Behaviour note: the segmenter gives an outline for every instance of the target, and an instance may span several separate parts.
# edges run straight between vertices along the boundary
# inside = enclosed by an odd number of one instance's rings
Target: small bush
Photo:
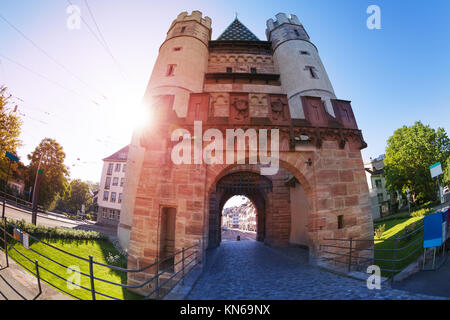
[[[23,219],[22,221],[14,221],[12,222],[15,226],[21,230],[38,238],[43,239],[56,239],[79,240],[108,240],[107,236],[95,231],[89,231],[60,227],[54,227],[54,228],[42,226],[36,226],[32,224],[26,223]],[[11,235],[13,232],[13,228],[14,228],[12,224],[8,224],[7,230]]]
[[[418,210],[411,213],[411,217],[423,217],[433,212],[433,209],[431,208],[425,208]]]
[[[375,234],[376,238],[380,239],[385,231],[386,227],[386,225],[384,224],[380,225],[375,229]]]

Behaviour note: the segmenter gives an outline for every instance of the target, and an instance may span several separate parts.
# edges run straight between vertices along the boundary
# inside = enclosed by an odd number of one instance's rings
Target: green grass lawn
[[[423,241],[417,239],[423,239],[423,230],[422,230],[403,240],[398,240],[397,245],[397,249],[406,248],[395,253],[391,251],[375,251],[375,259],[401,259],[407,256],[414,251],[418,251],[402,261],[394,263],[393,262],[385,261],[375,260],[375,264],[385,269],[403,269],[418,258],[423,252]],[[375,223],[374,224],[375,228],[382,224],[386,224],[386,229],[380,240],[375,239],[375,249],[394,249],[395,245],[395,241],[385,241],[385,239],[393,239],[404,236],[404,228],[414,223],[419,226],[424,216],[419,217],[414,217],[391,220]],[[382,276],[391,276],[392,272],[382,271]],[[407,248],[408,245],[416,240],[416,243]]]
[[[56,247],[76,255],[87,258],[92,254],[94,261],[102,263],[109,264],[106,259],[109,253],[117,256],[118,252],[111,242],[106,241],[94,240],[85,241],[77,240],[42,240]],[[89,263],[66,254],[41,243],[36,242],[31,244],[31,248],[38,252],[51,258],[66,266],[78,266],[81,272],[89,274]],[[15,242],[14,247],[30,259],[39,261],[39,265],[48,269],[57,274],[65,279],[69,278],[73,273],[65,268],[54,263],[30,250],[25,249],[21,244]],[[141,299],[142,297],[123,288],[100,281],[95,280],[94,285],[96,291],[121,299]],[[91,292],[80,288],[69,290],[67,282],[40,268],[40,274],[41,278],[46,280],[58,287],[84,300],[91,300],[92,296]],[[126,284],[127,280],[127,274],[94,264],[94,273],[95,277],[100,278],[117,283]],[[15,259],[26,267],[34,272],[35,270],[34,264],[27,260],[12,249],[9,249],[9,254]],[[81,281],[80,285],[90,289],[90,278],[81,274]],[[99,300],[110,299],[97,294],[95,298]]]

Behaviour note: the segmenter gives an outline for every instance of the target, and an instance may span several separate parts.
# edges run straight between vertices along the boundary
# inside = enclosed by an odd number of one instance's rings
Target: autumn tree
[[[5,153],[8,152],[16,154],[17,149],[21,144],[20,136],[22,121],[15,111],[16,107],[12,105],[12,96],[8,92],[7,88],[3,86],[0,86],[0,162],[0,180],[5,180],[9,164],[9,160],[5,157]],[[19,165],[14,163],[11,168],[13,170],[17,170]]]
[[[45,137],[32,153],[27,156],[30,161],[28,168],[29,181],[28,179],[27,183],[29,186],[33,186],[38,168],[42,169],[39,186],[39,196],[38,203],[48,209],[57,196],[58,195],[64,193],[67,187],[69,174],[68,168],[64,163],[65,158],[66,156],[61,145],[53,139]]]
[[[437,162],[446,164],[450,153],[450,141],[444,129],[442,128],[434,129],[427,125],[425,126],[421,122],[417,122],[411,127],[404,126],[396,130],[393,135],[388,140],[386,151],[385,166],[386,181],[389,189],[394,190],[398,190],[404,192],[409,189],[415,203],[421,203],[432,200],[436,200],[437,196],[437,187],[436,178],[432,179],[430,173],[429,166]]]

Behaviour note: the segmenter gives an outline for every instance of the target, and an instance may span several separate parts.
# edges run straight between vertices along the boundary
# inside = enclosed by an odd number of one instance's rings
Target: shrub
[[[411,213],[411,217],[423,217],[433,212],[433,209],[431,208],[425,208],[418,210]]]
[[[54,227],[36,226],[32,224],[26,223],[23,219],[22,221],[14,221],[12,222],[15,226],[21,230],[38,238],[43,239],[56,239],[79,240],[108,240],[107,236],[95,231],[89,231],[60,227]],[[13,233],[13,224],[9,224],[7,227],[8,232],[11,234]]]
[[[386,225],[384,224],[380,225],[375,229],[375,234],[376,238],[380,239],[385,231],[386,227]]]

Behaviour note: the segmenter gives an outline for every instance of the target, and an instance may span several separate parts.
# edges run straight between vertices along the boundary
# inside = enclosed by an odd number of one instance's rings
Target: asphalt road
[[[55,215],[48,215],[39,213],[37,219],[37,225],[40,225],[48,227],[63,227],[75,229],[97,231],[105,234],[109,236],[116,236],[116,229],[111,227],[98,225],[92,222],[76,221]],[[23,209],[16,208],[11,205],[6,205],[5,215],[8,219],[19,220],[17,221],[23,220],[31,224],[31,212],[27,210]]]
[[[244,240],[256,240],[256,232],[242,231],[243,230],[233,229],[222,230],[222,241],[236,241],[238,234],[240,237],[241,241]]]

